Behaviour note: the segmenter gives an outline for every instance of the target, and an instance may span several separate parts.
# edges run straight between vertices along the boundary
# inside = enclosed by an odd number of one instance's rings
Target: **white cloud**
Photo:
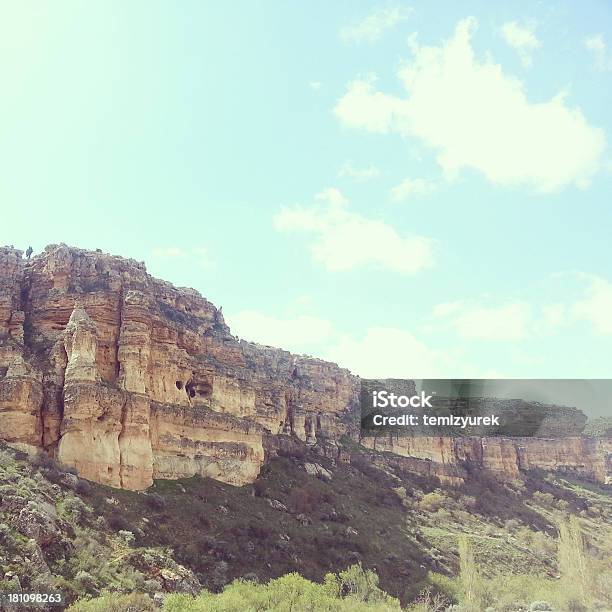
[[[413,61],[402,68],[399,73],[408,94],[404,98],[376,91],[373,78],[353,81],[334,109],[335,114],[346,126],[383,134],[393,132],[418,139],[437,152],[437,161],[449,179],[465,168],[480,171],[490,182],[502,185],[528,184],[543,192],[552,192],[571,185],[585,187],[599,169],[605,146],[604,130],[591,126],[579,109],[567,106],[563,92],[545,102],[531,103],[527,98],[521,81],[503,73],[501,66],[490,59],[478,60],[471,45],[471,36],[477,24],[476,19],[468,18],[459,22],[452,37],[439,47],[418,46],[413,40]]]
[[[458,335],[465,339],[493,341],[517,341],[525,339],[529,333],[529,325],[531,321],[531,309],[529,305],[523,302],[514,301],[498,307],[483,306],[474,302],[463,302],[459,301],[440,304],[433,308],[433,314],[435,318],[448,320]]]
[[[576,318],[590,322],[598,333],[603,335],[612,334],[612,283],[602,278],[595,276],[590,277],[590,285],[587,290],[585,298],[574,303],[572,309],[573,313]]]
[[[339,189],[332,187],[325,189],[321,192],[315,195],[315,200],[325,202],[331,207],[340,208],[348,204],[348,201]]]
[[[462,302],[457,301],[453,302],[441,303],[435,306],[432,313],[435,318],[441,317],[445,317],[457,311],[461,308]]]
[[[601,34],[596,34],[586,38],[584,42],[586,49],[592,53],[594,58],[596,68],[601,71],[612,70],[612,58],[608,55],[606,42]]]
[[[369,219],[348,209],[347,201],[338,189],[330,188],[317,195],[316,200],[324,204],[307,207],[297,206],[283,209],[275,215],[273,220],[276,230],[284,232],[308,232],[314,234],[310,247],[314,259],[330,271],[343,271],[367,265],[371,265],[404,273],[415,273],[433,265],[433,240],[419,236],[401,236],[394,227],[382,221]]]
[[[245,310],[225,317],[233,333],[247,340],[263,344],[282,348],[300,353],[306,352],[308,348],[325,341],[332,335],[333,329],[329,321],[313,316],[303,315],[287,318],[278,318],[253,310]]]
[[[311,81],[310,83],[309,81],[309,86],[315,91],[319,91],[322,87],[323,86],[322,82],[318,81]]]
[[[560,303],[543,306],[542,310],[544,325],[549,328],[557,328],[563,325],[567,322],[567,309],[565,305]]]
[[[390,29],[406,19],[410,16],[412,9],[399,6],[377,8],[361,20],[350,25],[343,27],[340,31],[340,37],[346,42],[364,42],[373,43],[380,39],[384,32]]]
[[[407,178],[399,184],[391,189],[390,192],[391,199],[396,202],[403,201],[413,196],[421,196],[428,195],[435,191],[435,186],[433,182],[419,178],[413,179]]]
[[[528,67],[532,65],[532,52],[543,45],[536,36],[532,28],[521,24],[516,21],[511,21],[503,24],[501,31],[503,37],[507,44],[516,50],[524,66]]]
[[[452,350],[438,350],[429,347],[409,332],[402,329],[387,327],[373,327],[366,329],[364,335],[358,338],[339,334],[328,320],[306,315],[282,318],[271,316],[255,310],[246,310],[225,317],[233,333],[247,340],[281,348],[300,354],[311,354],[336,363],[363,377],[380,378],[384,377],[415,378],[454,376],[475,376],[483,374],[457,358]]]
[[[357,168],[349,161],[343,164],[338,174],[339,177],[347,177],[362,181],[378,178],[381,173],[377,167],[373,166],[369,166],[365,168]]]
[[[359,79],[349,83],[348,91],[337,103],[334,112],[344,124],[350,127],[364,129],[371,132],[384,134],[390,132],[394,126],[394,117],[401,117],[405,110],[405,103],[400,99],[374,90],[373,85],[376,79],[373,75],[365,79]]]
[[[385,327],[374,327],[367,330],[361,340],[350,337],[343,337],[327,350],[325,357],[365,378],[430,378],[443,375],[445,359],[443,354],[428,347],[408,332],[400,329]],[[447,376],[450,370],[446,369]]]

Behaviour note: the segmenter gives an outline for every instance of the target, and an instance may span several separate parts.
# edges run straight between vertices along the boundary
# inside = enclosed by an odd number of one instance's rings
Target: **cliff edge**
[[[253,482],[267,458],[287,435],[342,459],[342,436],[358,441],[359,378],[335,364],[240,340],[232,335],[219,310],[193,289],[179,288],[149,275],[141,262],[61,245],[50,246],[29,261],[14,247],[0,247],[0,437],[15,447],[32,452],[41,448],[88,479],[111,486],[137,490],[149,487],[155,479],[170,479],[199,474],[237,485]],[[423,438],[409,442],[387,439],[368,443],[374,450],[393,453],[393,461],[406,460],[406,467],[453,483],[465,479],[470,463],[510,478],[530,468],[561,469],[605,482],[610,480],[612,446],[609,439],[577,437],[563,440],[519,439],[471,439]]]

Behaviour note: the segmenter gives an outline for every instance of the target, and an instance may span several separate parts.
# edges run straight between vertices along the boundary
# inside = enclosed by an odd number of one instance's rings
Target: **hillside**
[[[219,310],[194,290],[178,288],[147,274],[144,264],[98,252],[53,245],[29,261],[13,247],[0,248],[0,592],[60,589],[70,603],[91,597],[102,597],[91,611],[106,610],[113,593],[140,598],[148,610],[154,601],[193,610],[227,609],[210,606],[242,588],[240,578],[261,589],[246,586],[246,596],[269,597],[278,584],[269,582],[296,571],[300,588],[319,593],[323,582],[341,587],[323,597],[343,597],[351,592],[338,572],[368,583],[380,579],[380,587],[404,606],[427,599],[420,610],[439,612],[459,603],[466,609],[522,610],[540,597],[558,610],[606,609],[611,603],[612,514],[611,513],[612,441],[598,429],[583,436],[584,415],[576,408],[503,400],[508,414],[554,415],[555,426],[568,434],[566,437],[404,437],[362,435],[359,425],[360,378],[335,364],[251,343],[232,336]],[[478,607],[466,608],[466,568],[477,567]],[[563,546],[573,551],[569,557],[583,559],[583,578],[576,579]]]
[[[158,481],[145,494],[88,483],[47,460],[32,461],[6,448],[0,454],[0,502],[2,591],[19,585],[24,589],[61,588],[71,599],[100,594],[103,590],[150,593],[217,591],[238,576],[263,581],[294,571],[315,581],[358,562],[378,573],[381,588],[407,604],[431,583],[430,572],[447,577],[458,573],[458,536],[466,535],[472,543],[476,558],[489,576],[521,574],[528,566],[532,575],[553,580],[558,574],[555,559],[558,521],[570,514],[578,515],[594,557],[609,560],[612,549],[612,500],[608,489],[535,473],[512,485],[479,478],[454,489],[394,468],[375,468],[369,450],[353,448],[351,464],[338,463],[312,454],[306,446],[293,444],[270,462],[252,485],[237,487],[198,477],[173,481]]]

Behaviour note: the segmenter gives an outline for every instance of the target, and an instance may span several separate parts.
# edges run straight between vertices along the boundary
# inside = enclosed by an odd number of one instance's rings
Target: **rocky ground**
[[[579,517],[593,555],[604,559],[612,553],[612,503],[609,490],[602,486],[533,473],[516,482],[504,484],[476,475],[460,487],[442,487],[435,481],[379,463],[376,468],[372,451],[353,446],[350,463],[338,463],[314,453],[305,445],[292,444],[271,461],[253,484],[237,487],[198,477],[174,481],[157,481],[151,489],[140,493],[92,484],[62,470],[48,459],[30,460],[6,447],[0,451],[0,590],[61,590],[72,600],[107,589],[122,592],[143,592],[161,598],[165,592],[198,592],[202,587],[215,591],[241,575],[262,581],[294,571],[319,582],[327,571],[337,571],[358,562],[377,571],[382,589],[408,603],[430,583],[431,574],[454,576],[458,570],[457,541],[464,534],[472,541],[478,563],[490,574],[529,572],[554,579],[557,573],[556,556],[557,521],[570,513]]]

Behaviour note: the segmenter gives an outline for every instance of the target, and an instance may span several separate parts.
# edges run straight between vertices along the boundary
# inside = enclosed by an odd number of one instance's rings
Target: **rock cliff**
[[[237,485],[253,481],[284,433],[341,458],[340,437],[358,438],[359,378],[334,364],[239,340],[230,333],[220,311],[193,289],[178,288],[150,276],[141,262],[54,244],[29,261],[13,247],[0,248],[0,438],[26,451],[43,449],[94,482],[132,489],[146,489],[155,478],[174,478],[199,474]],[[571,470],[605,482],[610,473],[610,440],[602,439],[535,440],[420,438],[409,442],[390,439],[365,442],[371,447],[410,459],[416,471],[424,471],[453,482],[465,478],[466,465],[471,463],[510,477],[533,467]]]

